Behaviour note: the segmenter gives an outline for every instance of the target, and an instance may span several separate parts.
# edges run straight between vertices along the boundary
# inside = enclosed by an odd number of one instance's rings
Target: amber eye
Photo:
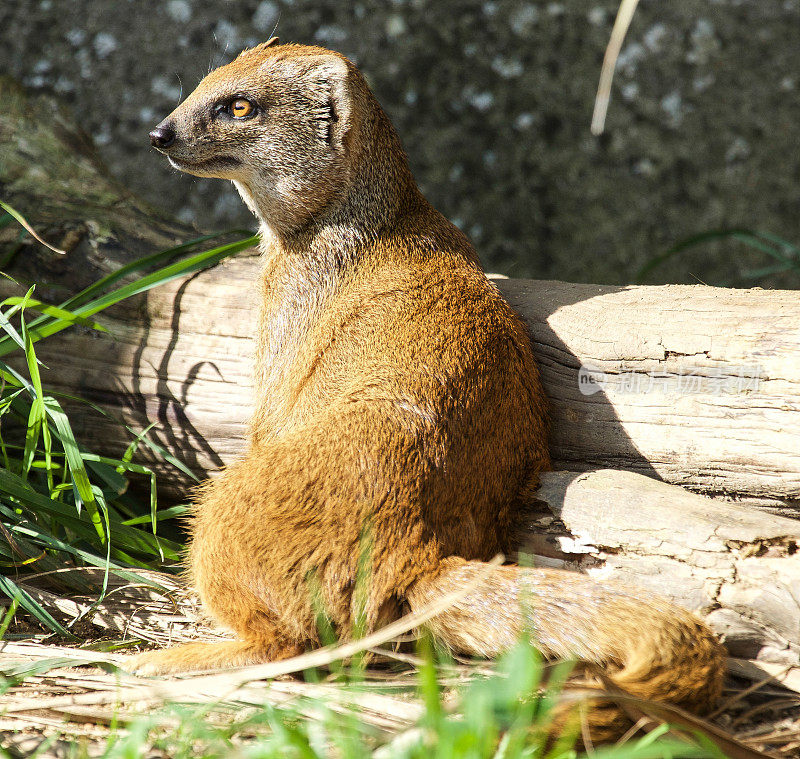
[[[244,98],[237,98],[230,103],[230,113],[236,118],[245,118],[251,115],[254,110],[254,106],[252,102]]]

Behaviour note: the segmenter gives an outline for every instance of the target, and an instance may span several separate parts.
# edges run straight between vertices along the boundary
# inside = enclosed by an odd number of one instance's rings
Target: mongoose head
[[[215,177],[233,180],[250,209],[275,233],[287,232],[302,226],[346,192],[362,140],[350,139],[359,126],[369,99],[367,86],[354,66],[340,54],[320,48],[297,45],[278,45],[276,37],[242,53],[232,62],[209,73],[195,90],[149,134],[153,146],[168,157],[174,168],[201,177]]]

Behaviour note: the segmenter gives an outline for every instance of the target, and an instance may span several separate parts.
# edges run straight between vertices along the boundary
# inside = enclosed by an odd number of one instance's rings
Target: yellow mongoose
[[[397,134],[356,68],[345,57],[322,48],[277,44],[271,39],[214,72],[150,134],[152,143],[175,167],[195,175],[231,179],[260,223],[264,267],[257,359],[257,406],[245,457],[203,488],[195,504],[189,560],[190,576],[208,612],[239,635],[239,641],[190,645],[144,654],[134,663],[137,671],[151,674],[240,665],[291,656],[318,642],[309,586],[312,578],[334,626],[346,637],[357,611],[353,591],[363,536],[368,532],[371,555],[365,622],[370,629],[467,583],[495,553],[513,553],[520,507],[541,470],[548,468],[546,407],[526,327],[485,277],[468,239],[426,202],[415,184]],[[703,712],[719,697],[724,653],[712,633],[693,615],[645,592],[597,582],[575,573],[504,566],[429,625],[436,636],[455,650],[494,657],[514,643],[526,623],[543,654],[605,664],[614,682],[631,693]]]

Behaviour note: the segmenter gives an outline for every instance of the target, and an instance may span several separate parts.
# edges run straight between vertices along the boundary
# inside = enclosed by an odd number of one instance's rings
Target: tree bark
[[[29,97],[19,85],[0,75],[0,198],[25,216],[48,242],[67,251],[67,256],[58,256],[20,233],[20,228],[14,225],[0,229],[1,268],[23,282],[37,282],[37,296],[47,296],[54,301],[65,298],[132,260],[196,237],[198,233],[189,227],[164,217],[112,178],[100,159],[90,139],[51,98]]]

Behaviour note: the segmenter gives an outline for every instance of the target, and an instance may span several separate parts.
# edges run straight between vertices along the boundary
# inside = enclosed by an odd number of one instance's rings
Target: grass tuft
[[[27,575],[68,568],[99,567],[105,571],[98,601],[106,594],[109,573],[134,568],[160,568],[164,562],[176,563],[180,558],[181,544],[158,534],[159,522],[184,513],[185,507],[174,507],[159,513],[155,473],[132,459],[138,446],[148,446],[163,458],[165,453],[148,439],[147,430],[131,435],[131,444],[120,459],[93,451],[77,439],[61,399],[44,387],[35,345],[74,325],[104,332],[104,327],[92,317],[120,301],[216,263],[257,243],[257,238],[243,231],[241,240],[201,250],[220,235],[207,235],[130,263],[60,304],[49,304],[34,298],[35,284],[22,296],[8,297],[0,302],[0,594],[9,600],[0,625],[0,638],[9,634],[14,616],[22,609],[51,632],[75,641],[76,634],[63,626],[22,586]],[[3,225],[16,222],[39,240],[26,220],[6,203],[0,203]],[[132,474],[150,478],[149,496],[132,495],[128,486]],[[58,584],[74,582],[76,591],[86,591],[78,573],[59,574]],[[152,580],[128,571],[125,576],[147,584]]]

